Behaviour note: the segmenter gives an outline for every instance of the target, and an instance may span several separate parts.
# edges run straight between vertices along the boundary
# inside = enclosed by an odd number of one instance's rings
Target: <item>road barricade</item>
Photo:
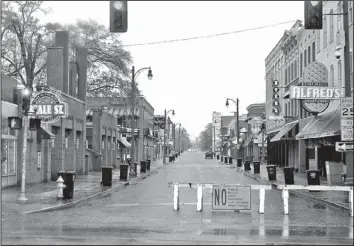
[[[206,188],[211,190],[211,193],[214,184],[204,183],[185,183],[169,182],[167,187],[173,187],[173,209],[174,211],[178,211],[180,207],[179,198],[179,190],[180,188],[184,188],[197,189],[197,202],[196,206],[197,208],[197,212],[201,212],[203,209],[203,189]],[[251,190],[259,190],[259,212],[260,214],[264,214],[265,192],[265,190],[271,190],[273,186],[269,185],[249,185],[233,184],[233,186],[245,187],[243,186],[251,187]]]
[[[277,185],[275,189],[282,190],[282,195],[284,210],[284,214],[287,215],[289,214],[289,207],[288,203],[289,197],[289,190],[300,190],[319,191],[348,191],[349,193],[349,206],[350,216],[354,217],[353,216],[353,187],[351,186],[333,186],[313,185],[306,186],[304,185]]]

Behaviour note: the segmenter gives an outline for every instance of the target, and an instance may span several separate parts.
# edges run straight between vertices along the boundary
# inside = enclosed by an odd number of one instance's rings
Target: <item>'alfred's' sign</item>
[[[340,99],[341,94],[341,90],[339,88],[321,87],[301,86],[291,86],[290,89],[290,98],[293,99],[313,99],[317,100],[322,99]]]
[[[40,92],[36,93],[31,103],[30,110],[31,115],[39,117],[43,122],[48,123],[53,123],[59,119],[60,117],[65,118],[68,116],[68,104],[64,102],[64,101],[60,94],[56,91],[52,89],[46,87],[42,87]]]

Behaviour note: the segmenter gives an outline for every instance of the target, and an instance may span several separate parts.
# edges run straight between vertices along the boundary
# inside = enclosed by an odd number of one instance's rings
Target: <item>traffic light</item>
[[[127,5],[127,1],[110,1],[110,32],[124,33],[127,32],[128,24],[128,14],[127,10],[128,6]]]
[[[20,130],[22,127],[22,118],[16,117],[8,117],[8,127],[11,129],[16,129]]]
[[[30,89],[26,88],[25,87],[22,91],[22,110],[27,113],[30,109],[30,105],[31,93]]]
[[[304,19],[305,25],[305,29],[322,29],[322,24],[323,8],[322,1],[304,1],[305,6],[304,7],[305,12],[303,13],[305,14]]]
[[[31,118],[29,124],[29,128],[31,131],[35,131],[39,129],[40,129],[41,125],[41,119],[35,118]]]
[[[280,90],[279,85],[279,81],[277,80],[273,80],[272,84],[273,86],[273,101],[272,105],[273,107],[272,111],[274,115],[279,115],[280,113],[280,104],[279,100],[280,96],[279,94]]]

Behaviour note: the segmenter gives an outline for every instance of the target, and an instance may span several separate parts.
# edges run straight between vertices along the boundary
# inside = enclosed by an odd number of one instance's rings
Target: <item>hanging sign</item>
[[[60,92],[54,89],[47,87],[41,87],[40,91],[35,93],[31,102],[29,113],[30,116],[35,116],[41,119],[42,122],[48,123],[52,123],[56,122],[60,118],[66,118],[68,115],[68,105],[62,97]]]

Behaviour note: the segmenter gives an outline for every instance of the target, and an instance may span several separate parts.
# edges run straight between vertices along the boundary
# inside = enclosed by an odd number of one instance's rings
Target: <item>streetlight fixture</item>
[[[237,145],[236,150],[236,158],[240,157],[239,156],[239,148],[238,150],[239,144],[240,133],[239,126],[239,100],[238,98],[235,100],[228,98],[226,100],[226,107],[230,106],[229,105],[229,100],[235,103],[236,107],[236,120],[235,124],[236,136],[237,139],[236,140]]]
[[[142,68],[135,72],[135,68],[133,65],[132,70],[132,75],[131,86],[132,90],[131,95],[131,122],[131,129],[132,127],[131,134],[131,163],[129,176],[136,176],[137,174],[135,168],[136,167],[135,160],[135,133],[134,131],[136,127],[135,124],[135,119],[134,115],[135,109],[135,95],[136,91],[135,81],[142,71],[147,70],[148,70],[148,79],[151,80],[153,76],[152,74],[151,67],[146,67]]]
[[[173,117],[175,115],[175,111],[173,110],[168,110],[168,112],[165,108],[164,115],[164,142],[163,157],[163,164],[166,164],[166,158],[165,160],[166,156],[166,125],[167,117],[168,113],[172,112]]]

